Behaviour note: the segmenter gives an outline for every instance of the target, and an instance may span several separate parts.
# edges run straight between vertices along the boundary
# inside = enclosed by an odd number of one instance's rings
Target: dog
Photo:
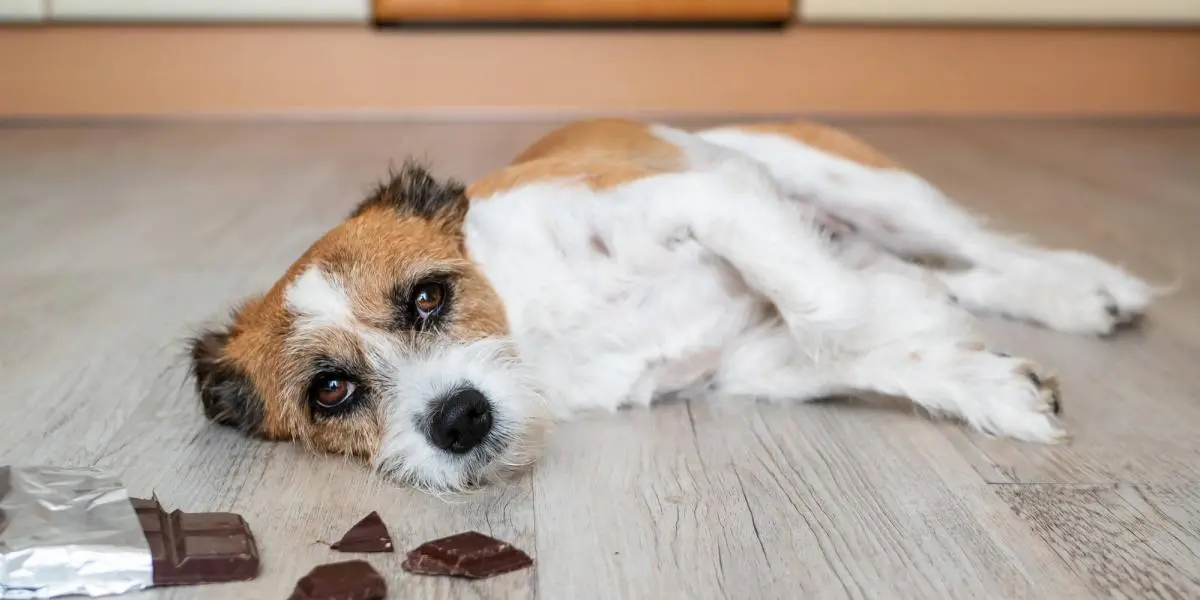
[[[1054,376],[1031,360],[992,351],[974,328],[980,314],[1005,315],[1071,334],[1108,335],[1139,318],[1158,295],[1148,282],[1085,252],[1047,249],[986,228],[929,182],[842,130],[811,123],[756,123],[692,131],[630,120],[600,119],[562,125],[524,150],[511,163],[466,187],[408,161],[299,258],[268,291],[237,306],[229,322],[202,330],[190,343],[192,377],[206,418],[261,439],[297,441],[319,451],[360,457],[391,480],[435,492],[469,491],[519,472],[534,461],[551,425],[587,412],[642,406],[667,393],[794,403],[852,394],[899,397],[979,431],[1029,442],[1054,443],[1066,435],[1057,417],[1061,402]]]

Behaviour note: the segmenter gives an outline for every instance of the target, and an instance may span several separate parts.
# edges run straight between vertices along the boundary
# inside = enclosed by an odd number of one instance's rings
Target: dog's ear
[[[250,378],[241,367],[227,357],[226,350],[233,331],[228,328],[222,330],[206,330],[190,341],[191,373],[206,417],[213,422],[238,429],[249,435],[260,435],[263,416],[263,403]]]
[[[378,186],[370,196],[356,207],[349,217],[356,217],[369,210],[383,208],[396,211],[401,214],[423,218],[444,226],[450,231],[459,232],[469,204],[465,194],[465,186],[452,179],[439,180],[432,175],[426,167],[409,158],[399,170],[393,170],[386,181]]]

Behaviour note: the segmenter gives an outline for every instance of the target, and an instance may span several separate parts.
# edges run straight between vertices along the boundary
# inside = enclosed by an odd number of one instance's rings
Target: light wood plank
[[[702,460],[684,402],[674,402],[652,410],[629,411],[617,418],[598,418],[561,427],[537,472],[533,493],[539,522],[538,549],[545,555],[557,558],[540,566],[538,582],[542,593],[565,598],[787,598],[790,591],[754,565],[762,562],[754,521],[739,490],[720,477],[721,464]]]
[[[1087,596],[1063,564],[1022,531],[932,423],[905,410],[836,402],[803,406],[764,406],[751,410],[692,403],[698,442],[707,463],[728,464],[718,472],[734,478],[752,513],[762,547],[756,558],[766,564],[746,578],[769,576],[793,597],[1066,598]]]
[[[492,533],[528,549],[539,561],[533,570],[476,583],[406,576],[397,566],[401,555],[369,557],[391,581],[393,596],[446,598],[809,597],[1091,598],[1195,596],[1198,512],[1197,407],[1200,293],[1188,286],[1156,307],[1142,332],[1102,343],[990,320],[985,325],[1003,345],[1060,368],[1074,444],[1055,448],[988,439],[910,413],[857,404],[729,409],[681,401],[563,426],[532,476],[483,496],[452,504],[380,482],[358,463],[308,454],[290,445],[252,442],[204,423],[183,375],[180,339],[236,301],[264,287],[317,236],[347,213],[390,162],[415,153],[444,173],[470,180],[503,161],[552,124],[361,123],[351,124],[218,124],[0,128],[0,374],[6,435],[0,436],[0,463],[97,464],[118,471],[135,494],[158,493],[168,504],[191,510],[237,510],[249,518],[267,560],[262,577],[252,583],[137,594],[146,599],[285,597],[299,576],[319,562],[341,558],[320,546],[370,510],[381,511],[401,549],[468,527]],[[1003,224],[1053,242],[1120,258],[1153,276],[1196,275],[1193,257],[1200,128],[1192,124],[924,123],[850,123],[851,128]],[[1059,481],[1070,486],[994,485]]]
[[[1182,599],[1200,597],[1200,573],[1194,567],[1200,552],[1200,514],[1196,508],[1200,498],[1200,486],[1193,484],[1176,487],[1021,485],[998,486],[998,492],[1069,565],[1087,581],[1100,597],[1137,599],[1160,598]]]

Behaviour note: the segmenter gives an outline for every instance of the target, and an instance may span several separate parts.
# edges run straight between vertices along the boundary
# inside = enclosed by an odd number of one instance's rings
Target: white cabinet
[[[817,23],[858,22],[884,24],[890,23],[1017,24],[1101,25],[1188,24],[1200,23],[1200,0],[799,0],[800,19]]]
[[[214,22],[368,22],[370,15],[370,0],[47,0],[50,4],[50,18],[56,21],[167,21]]]
[[[11,22],[36,22],[44,19],[46,12],[46,0],[0,0],[0,23]]]

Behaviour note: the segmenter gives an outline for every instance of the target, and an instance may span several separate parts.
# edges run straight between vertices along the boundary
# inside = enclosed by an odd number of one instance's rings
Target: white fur
[[[549,415],[536,383],[525,371],[509,341],[502,339],[486,339],[473,342],[434,346],[425,350],[398,352],[396,344],[373,342],[368,346],[373,369],[378,373],[386,373],[389,384],[383,395],[384,434],[375,460],[377,469],[390,476],[428,490],[463,490],[502,473],[528,464],[536,453],[534,445],[542,436],[540,430],[548,425]],[[430,403],[464,387],[473,387],[489,398],[493,408],[493,427],[487,442],[474,451],[461,455],[448,454],[432,447],[418,424],[430,411]]]
[[[782,138],[719,131],[694,134],[659,126],[654,133],[683,149],[692,168],[687,172],[659,175],[598,192],[573,181],[542,181],[474,201],[465,228],[469,249],[505,302],[514,343],[558,418],[569,418],[582,411],[645,404],[664,393],[701,389],[785,401],[807,400],[837,394],[872,392],[905,397],[935,413],[957,417],[980,430],[1045,443],[1064,435],[1051,416],[1053,379],[1030,361],[988,352],[975,334],[972,316],[950,300],[947,291],[964,296],[965,304],[1038,318],[1068,330],[1110,331],[1117,321],[1096,322],[1095,290],[1101,289],[1132,313],[1145,308],[1148,289],[1134,278],[1095,259],[1069,266],[1054,255],[983,231],[976,221],[911,174],[874,170]],[[978,263],[1010,281],[1032,276],[1042,288],[966,294],[974,283],[931,272],[884,254],[934,254]],[[825,211],[852,224],[862,239],[843,244],[832,243],[814,224]],[[1078,293],[1080,278],[1092,285],[1090,295]],[[1030,260],[1045,272],[1034,275],[1025,270]]]
[[[333,275],[324,273],[318,266],[314,265],[309,267],[287,287],[284,294],[285,304],[288,310],[297,316],[297,326],[306,328],[327,325],[331,326],[350,327],[355,321],[352,304],[343,285]]]
[[[656,396],[676,391],[795,402],[848,393],[904,397],[933,413],[958,418],[978,430],[1030,441],[1053,442],[1064,435],[1051,413],[1056,400],[1053,378],[1031,361],[990,352],[977,336],[971,312],[1004,312],[1071,332],[1105,333],[1147,308],[1151,288],[1123,270],[1081,253],[1047,251],[989,231],[927,183],[909,173],[865,167],[780,136],[719,129],[695,134],[658,126],[653,133],[682,149],[690,168],[596,191],[575,180],[540,181],[474,200],[463,228],[470,254],[499,293],[508,316],[511,339],[442,344],[419,350],[360,331],[374,366],[390,383],[383,441],[376,462],[381,471],[431,489],[462,489],[498,470],[531,461],[532,444],[549,418],[569,419],[585,411],[649,404]],[[468,382],[492,399],[502,451],[457,457],[433,449],[417,425],[431,400]],[[344,294],[335,282],[315,272],[304,274],[288,291],[288,305],[324,325],[345,326]],[[931,271],[903,259],[930,255],[965,266],[958,270]],[[850,224],[854,235],[835,242],[818,227],[829,218]]]
[[[1033,321],[1059,331],[1086,334],[1110,334],[1118,326],[1143,313],[1155,295],[1161,293],[1119,267],[1076,251],[1051,251],[986,229],[980,219],[954,204],[930,183],[911,173],[899,170],[870,168],[814,149],[784,136],[731,129],[701,131],[698,137],[753,157],[765,167],[793,199],[808,203],[852,224],[863,237],[882,249],[903,256],[935,256],[970,266],[966,271],[950,270],[936,273],[954,296],[968,308],[981,313],[995,313]]]

